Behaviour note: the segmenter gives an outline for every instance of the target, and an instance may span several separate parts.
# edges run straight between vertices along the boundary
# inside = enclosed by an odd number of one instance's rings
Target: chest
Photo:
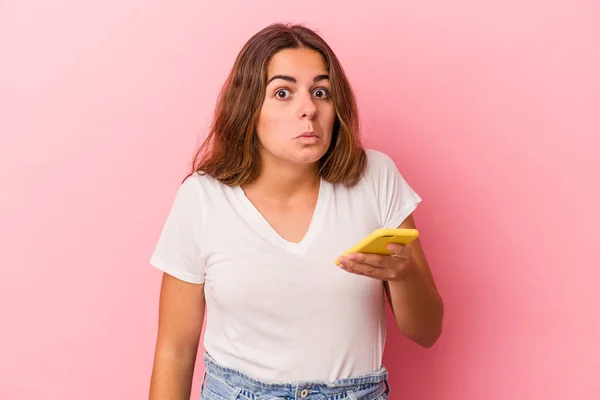
[[[371,232],[381,226],[378,208],[372,192],[365,190],[340,188],[324,185],[314,203],[307,202],[306,207],[297,207],[295,214],[276,209],[259,211],[241,192],[233,192],[225,198],[212,198],[209,205],[214,212],[207,213],[206,235],[202,238],[203,253],[206,257],[205,277],[207,290],[221,301],[234,301],[242,306],[244,302],[271,301],[275,298],[282,299],[305,299],[316,294],[338,296],[364,293],[365,288],[375,284],[366,278],[348,273],[335,265],[335,258]],[[256,299],[266,294],[270,300]],[[381,286],[375,285],[377,291]]]
[[[315,207],[317,202],[316,199],[310,199],[305,203],[295,204],[284,206],[274,206],[256,200],[253,204],[256,210],[268,225],[265,229],[271,229],[284,240],[291,243],[300,243],[310,229],[311,223],[315,214]]]

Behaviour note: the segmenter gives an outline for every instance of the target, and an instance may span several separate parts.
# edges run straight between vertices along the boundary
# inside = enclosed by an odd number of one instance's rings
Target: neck
[[[279,163],[272,160],[267,161],[263,159],[259,176],[256,180],[244,188],[252,191],[257,189],[270,199],[275,200],[280,200],[284,201],[295,195],[312,191],[319,187],[320,183],[320,178],[317,171],[318,166],[316,163],[302,166]]]

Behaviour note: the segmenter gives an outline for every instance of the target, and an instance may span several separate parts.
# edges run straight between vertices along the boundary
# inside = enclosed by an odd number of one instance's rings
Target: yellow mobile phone
[[[387,249],[387,245],[391,243],[406,245],[418,238],[419,234],[418,230],[414,229],[382,228],[374,231],[341,255],[346,256],[351,253],[365,253],[385,255],[391,255],[391,252]],[[334,263],[339,266],[339,258],[337,258]]]

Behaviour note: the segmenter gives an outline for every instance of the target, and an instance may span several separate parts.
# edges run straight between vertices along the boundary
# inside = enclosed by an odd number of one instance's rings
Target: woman
[[[408,246],[391,246],[392,256],[355,254],[340,258],[340,267],[333,262],[342,252],[379,227],[415,227],[412,213],[421,199],[402,178],[391,158],[377,151],[361,148],[355,99],[341,65],[329,46],[314,32],[302,26],[276,25],[267,27],[252,37],[240,52],[220,95],[210,135],[196,155],[192,172],[181,184],[150,263],[164,272],[160,298],[158,335],[150,391],[150,399],[189,399],[194,367],[206,306],[205,360],[206,368],[201,398],[214,400],[251,399],[388,399],[387,372],[382,364],[385,335],[385,297],[387,297],[401,333],[425,347],[432,346],[441,333],[443,306],[418,239]]]

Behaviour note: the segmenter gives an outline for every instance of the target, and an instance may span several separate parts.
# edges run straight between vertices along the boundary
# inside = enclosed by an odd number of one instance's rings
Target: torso
[[[332,380],[371,372],[380,368],[385,336],[384,292],[382,282],[342,271],[334,262],[336,257],[380,225],[374,194],[367,186],[350,189],[335,186],[323,181],[311,216],[309,211],[295,216],[259,211],[240,187],[231,188],[211,180],[205,204],[208,230],[202,242],[206,257],[205,293],[207,305],[207,324],[205,336],[205,348],[218,362],[265,381]],[[296,224],[304,227],[294,231],[288,228]]]
[[[193,174],[183,186],[153,257],[153,265],[187,281],[204,284],[207,313],[204,340],[205,349],[220,364],[265,382],[332,381],[370,373],[381,369],[385,337],[385,307],[383,282],[347,272],[335,265],[335,258],[377,228],[398,226],[421,199],[400,177],[391,159],[377,152],[368,152],[370,170],[356,187],[350,188],[321,181],[313,201],[307,201],[303,212],[292,214],[284,207],[270,207],[250,192],[248,197],[240,186],[229,187],[206,175]]]

